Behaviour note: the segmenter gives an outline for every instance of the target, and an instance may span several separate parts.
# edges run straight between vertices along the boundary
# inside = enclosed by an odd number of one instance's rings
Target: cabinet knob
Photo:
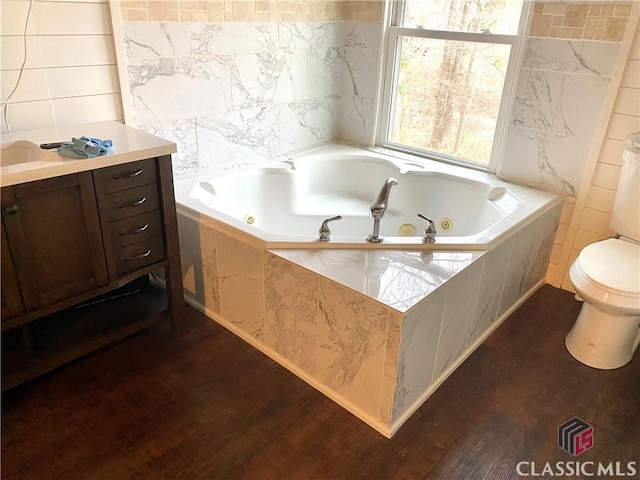
[[[10,215],[16,215],[18,212],[18,205],[16,204],[12,204],[14,205],[7,206],[5,209],[6,213]]]

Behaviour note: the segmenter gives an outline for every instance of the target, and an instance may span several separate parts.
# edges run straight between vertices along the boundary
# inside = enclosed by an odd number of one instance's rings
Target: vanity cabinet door
[[[0,261],[1,273],[1,288],[0,292],[1,300],[1,310],[0,315],[3,321],[24,313],[24,306],[18,284],[18,279],[12,257],[10,252],[3,221],[0,231],[1,239],[1,257]]]
[[[9,250],[13,259],[25,307],[29,311],[64,300],[107,284],[108,280],[101,231],[99,223],[92,177],[90,172],[74,174],[2,188],[2,218],[6,229]]]

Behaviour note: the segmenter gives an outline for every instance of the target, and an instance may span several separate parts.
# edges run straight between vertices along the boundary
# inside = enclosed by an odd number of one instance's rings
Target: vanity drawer
[[[155,237],[114,250],[114,257],[116,273],[119,276],[163,260],[165,256],[164,244],[163,237]]]
[[[105,195],[105,214],[108,222],[112,222],[133,216],[159,209],[159,196],[156,184],[151,184],[107,195]]]
[[[163,232],[162,227],[161,215],[159,210],[153,211],[130,217],[109,224],[109,228],[112,246],[116,249],[127,245],[143,241],[153,237],[162,235]]]
[[[97,170],[94,174],[102,186],[103,192],[107,194],[119,191],[125,190],[143,185],[153,184],[157,183],[157,172],[155,158],[118,165]]]

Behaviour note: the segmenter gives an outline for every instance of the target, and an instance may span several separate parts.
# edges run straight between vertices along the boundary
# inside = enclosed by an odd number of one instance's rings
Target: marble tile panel
[[[523,60],[523,67],[528,68],[585,74],[600,76],[608,76],[612,75],[620,45],[613,42],[601,42],[539,38],[528,38]]]
[[[340,123],[339,134],[341,139],[354,143],[364,145],[371,145],[374,134],[373,130],[375,122],[375,101],[369,98],[357,97],[350,95],[341,95],[340,100]]]
[[[337,138],[339,122],[339,96],[334,96],[277,105],[278,115],[278,136],[273,138],[279,140],[279,152],[288,152],[316,145]]]
[[[529,224],[519,231],[513,238],[513,245],[510,257],[504,284],[503,291],[498,309],[498,316],[502,315],[509,308],[516,303],[521,296],[525,292],[524,288],[526,275],[532,258],[532,248],[535,238],[532,233],[536,228]]]
[[[307,56],[307,95],[311,98],[323,97],[327,96],[336,95],[340,93],[344,65],[343,60],[342,49],[337,47],[330,48],[314,48],[309,50]]]
[[[559,204],[539,218],[533,223],[531,228],[534,238],[531,249],[531,259],[528,265],[523,285],[523,294],[527,291],[545,276],[551,255],[552,250],[562,211],[562,204]]]
[[[141,125],[136,125],[136,128],[148,133],[177,143],[177,153],[173,154],[172,161],[173,172],[174,176],[179,176],[199,170],[195,120],[194,118],[158,123]]]
[[[138,124],[157,123],[228,111],[231,105],[231,78],[229,57],[220,57],[198,58],[200,59],[188,58],[176,59],[170,58],[144,62],[142,66],[128,66],[128,72],[134,122]]]
[[[375,98],[377,91],[378,65],[378,51],[363,48],[347,47],[342,50],[341,54],[343,61],[340,90],[340,94],[352,95],[358,97]]]
[[[463,252],[459,251],[441,251],[425,252],[390,250],[332,250],[272,250],[273,253],[380,302],[400,312],[406,312],[458,273],[482,256],[484,252],[478,251]]]
[[[539,158],[539,167],[543,181],[543,185],[549,185],[548,189],[561,194],[565,193],[574,196],[579,192],[583,173],[586,166],[593,137],[571,137],[551,134],[545,146],[541,146],[541,154]]]
[[[308,271],[277,256],[266,253],[264,266],[265,310],[264,343],[312,376],[316,374],[316,355],[318,322],[318,278]]]
[[[142,65],[145,60],[164,58],[178,58],[187,57],[191,55],[188,24],[171,22],[167,23],[158,23],[124,22],[122,26],[124,47],[128,66]]]
[[[493,250],[484,255],[484,263],[475,314],[478,318],[477,322],[471,333],[471,337],[469,343],[476,341],[498,318],[498,310],[507,272],[511,252],[513,245],[513,238],[509,238],[508,240],[499,245]]]
[[[442,287],[432,292],[406,314],[403,322],[400,348],[397,369],[394,398],[391,422],[397,420],[420,396],[432,383],[438,345],[446,297],[446,288]]]
[[[238,241],[226,235],[216,232],[215,238],[220,292],[220,313],[224,318],[255,338],[262,341],[264,334],[264,302],[262,252]]]
[[[232,95],[232,106],[234,110],[261,106],[274,103],[274,96],[278,79],[285,69],[286,58],[283,52],[268,52],[246,53],[235,54],[232,58],[231,67]]]
[[[558,135],[574,136],[586,139],[592,139],[602,114],[602,109],[610,81],[609,77],[600,77],[589,75],[567,74],[563,78],[562,94],[559,100],[559,108],[554,120],[552,131]]]
[[[278,136],[277,109],[271,105],[256,108],[234,111],[221,115],[204,116],[196,118],[196,127],[200,167],[217,172],[221,172],[226,170],[264,163],[278,153]]]
[[[389,311],[378,303],[325,279],[321,278],[319,282],[319,300],[317,378],[323,383],[352,402],[369,415],[379,417]]]
[[[344,45],[348,47],[357,47],[375,50],[379,50],[382,33],[382,25],[378,23],[358,22],[345,22],[341,25],[344,31]]]
[[[438,350],[433,376],[434,380],[440,376],[464,351],[468,346],[479,317],[476,311],[476,306],[482,272],[485,261],[483,257],[465,269],[449,281],[446,286],[446,297]]]
[[[276,52],[278,43],[278,25],[274,23],[260,23],[226,22],[218,24],[192,23],[188,24],[191,36],[191,48],[193,53],[201,54],[205,53],[215,55],[268,51]]]
[[[564,75],[559,72],[527,69],[523,68],[520,73],[512,117],[512,124],[543,131],[550,131],[561,95]]]
[[[379,419],[387,425],[391,424],[391,416],[394,399],[395,386],[399,357],[400,342],[403,322],[403,315],[396,311],[390,310],[387,328],[387,334],[385,350],[385,355]]]
[[[338,47],[344,45],[344,37],[341,22],[288,22],[288,23],[278,23],[279,48],[289,50],[298,49]]]
[[[510,126],[508,130],[503,159],[498,176],[503,179],[553,192],[575,196],[580,186],[581,177],[583,172],[591,145],[589,140],[581,138],[562,136],[519,127]]]
[[[232,105],[235,110],[303,99],[306,95],[306,54],[301,52],[266,51],[254,53],[244,53],[234,55],[231,63]]]

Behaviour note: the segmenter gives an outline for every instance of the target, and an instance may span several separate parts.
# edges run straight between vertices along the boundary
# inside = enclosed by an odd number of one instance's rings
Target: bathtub
[[[250,169],[217,176],[201,173],[175,182],[184,291],[187,301],[387,437],[391,437],[486,337],[543,283],[562,209],[562,200],[554,195],[508,184],[482,172],[368,150],[332,145]],[[387,213],[380,221],[384,242],[375,245],[364,240],[374,225],[368,208],[389,176],[399,181],[392,189]],[[434,244],[422,243],[422,224],[417,221],[417,212],[433,218],[439,231]],[[330,224],[332,240],[324,244],[317,240],[319,226],[324,219],[342,214],[343,219]]]
[[[186,215],[197,215],[234,228],[263,242],[265,248],[388,248],[411,249],[487,249],[514,227],[549,208],[558,199],[555,195],[506,183],[487,173],[430,161],[417,162],[413,160],[358,148],[332,145],[254,168],[213,177],[204,174],[176,182],[177,207]],[[398,184],[391,189],[387,212],[381,221],[380,232],[385,239],[380,245],[367,242],[366,238],[374,226],[369,207],[388,177],[397,178]],[[417,218],[418,212],[434,220],[437,231],[435,243],[424,243],[423,238],[426,222]],[[342,220],[330,222],[331,240],[326,243],[318,241],[319,228],[324,220],[341,214]]]

